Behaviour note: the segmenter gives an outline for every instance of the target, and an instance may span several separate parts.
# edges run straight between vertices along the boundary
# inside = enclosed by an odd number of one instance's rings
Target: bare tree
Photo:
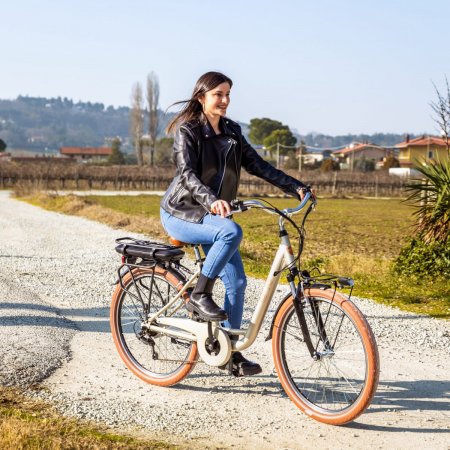
[[[139,165],[143,165],[143,144],[142,139],[144,123],[143,120],[143,92],[141,84],[137,81],[132,88],[131,100],[130,123],[130,134],[134,148],[136,153],[137,161]]]
[[[151,72],[147,77],[147,102],[149,119],[148,122],[148,132],[150,140],[150,147],[149,145],[150,153],[150,165],[153,166],[154,162],[155,147],[157,138],[158,128],[158,116],[157,111],[159,100],[159,83],[158,78],[154,72]]]
[[[434,120],[438,126],[441,134],[446,143],[448,155],[450,158],[450,92],[450,88],[449,83],[447,77],[445,77],[446,85],[446,90],[445,95],[441,93],[434,83],[433,83],[437,96],[437,101],[431,102],[431,106],[435,114]]]

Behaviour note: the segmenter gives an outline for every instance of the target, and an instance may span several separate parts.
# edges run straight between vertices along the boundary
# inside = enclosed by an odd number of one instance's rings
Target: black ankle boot
[[[237,377],[246,376],[256,375],[262,372],[262,368],[258,363],[251,361],[247,359],[239,352],[232,353],[232,365],[231,370],[233,375]]]
[[[201,273],[195,287],[190,296],[190,301],[186,304],[186,308],[190,311],[195,313],[202,319],[208,321],[218,321],[227,320],[227,315],[224,310],[219,307],[212,299],[212,291],[215,283],[215,279],[211,279],[202,274]]]
[[[224,370],[228,369],[229,373],[237,377],[247,376],[254,375],[261,373],[262,369],[260,365],[247,359],[239,352],[234,352],[231,357],[228,363],[218,368]],[[230,340],[233,342],[238,340],[238,336],[230,336]]]

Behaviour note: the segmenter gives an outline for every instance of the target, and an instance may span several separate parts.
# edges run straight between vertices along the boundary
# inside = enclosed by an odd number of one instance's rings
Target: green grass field
[[[354,294],[409,311],[428,314],[440,318],[450,318],[450,283],[444,279],[418,279],[395,276],[391,269],[393,261],[413,231],[413,209],[398,199],[319,199],[317,208],[309,217],[306,226],[307,237],[302,260],[302,268],[318,267],[322,271],[355,278]],[[159,196],[121,196],[57,197],[34,195],[26,200],[48,209],[84,216],[121,228],[142,233],[161,239],[167,237],[159,221]],[[262,278],[266,276],[279,241],[277,229],[277,217],[255,210],[235,215],[236,221],[243,227],[244,235],[241,250],[247,274]],[[279,208],[297,205],[294,199],[272,199],[268,199]],[[291,232],[293,246],[298,245],[291,225],[286,228]]]
[[[417,280],[393,275],[391,269],[392,262],[413,231],[412,208],[397,199],[320,199],[316,209],[309,217],[306,225],[307,237],[302,259],[304,268],[318,267],[323,271],[354,277],[356,284],[354,294],[374,299],[380,302],[415,312],[422,312],[438,317],[445,318],[450,316],[450,283],[446,280]],[[247,274],[263,278],[266,276],[279,241],[277,233],[277,218],[257,210],[235,215],[236,221],[243,227],[244,235],[241,251]],[[131,197],[127,196],[93,196],[87,198],[88,202],[131,216],[142,216],[153,219],[152,223],[158,218],[160,197],[146,196]],[[279,208],[295,206],[295,199],[268,199]],[[294,244],[298,243],[292,226],[288,226]],[[140,230],[147,231],[150,235],[152,230]]]
[[[368,200],[362,199],[322,199],[313,213],[309,217],[306,228],[308,235],[305,256],[309,258],[336,256],[346,252],[368,256],[392,258],[397,255],[411,230],[413,222],[411,215],[411,208],[397,199],[383,200],[372,199]],[[129,215],[142,215],[152,217],[159,217],[159,207],[160,197],[152,196],[118,196],[90,196],[85,198],[90,202]],[[244,231],[244,246],[249,244],[245,239],[250,233],[252,241],[264,246],[269,242],[278,245],[277,230],[277,217],[253,210],[243,214],[235,215],[236,221],[243,226]],[[292,199],[267,199],[279,208],[296,206],[296,201]],[[260,251],[257,258],[260,259]]]

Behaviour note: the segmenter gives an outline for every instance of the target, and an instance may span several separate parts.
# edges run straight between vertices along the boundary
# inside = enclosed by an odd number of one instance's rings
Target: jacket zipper
[[[178,197],[180,195],[183,188],[183,185],[180,184],[177,188],[176,190],[172,195],[170,199],[171,202],[174,202]]]
[[[228,142],[229,142],[230,145],[227,150],[225,156],[225,161],[224,168],[218,191],[218,195],[220,195],[222,186],[223,183],[226,170],[227,164],[228,155],[230,151],[234,144],[237,142],[230,138]]]

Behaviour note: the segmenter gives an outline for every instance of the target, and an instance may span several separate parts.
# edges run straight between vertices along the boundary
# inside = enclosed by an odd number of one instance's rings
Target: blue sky
[[[255,117],[268,117],[279,120],[302,133],[313,131],[334,134],[388,132],[436,133],[429,104],[435,97],[433,80],[442,91],[445,86],[445,75],[450,76],[449,44],[450,40],[450,2],[446,0],[415,1],[383,0],[236,1],[218,2],[204,0],[52,1],[15,0],[2,4],[0,46],[2,61],[0,73],[0,98],[12,99],[20,95],[55,97],[60,96],[77,100],[102,102],[106,105],[129,105],[132,84],[137,81],[143,82],[150,71],[156,72],[160,80],[160,107],[165,108],[173,102],[188,97],[198,77],[208,70],[221,70],[233,79],[232,102],[228,112],[231,118],[246,122]]]

